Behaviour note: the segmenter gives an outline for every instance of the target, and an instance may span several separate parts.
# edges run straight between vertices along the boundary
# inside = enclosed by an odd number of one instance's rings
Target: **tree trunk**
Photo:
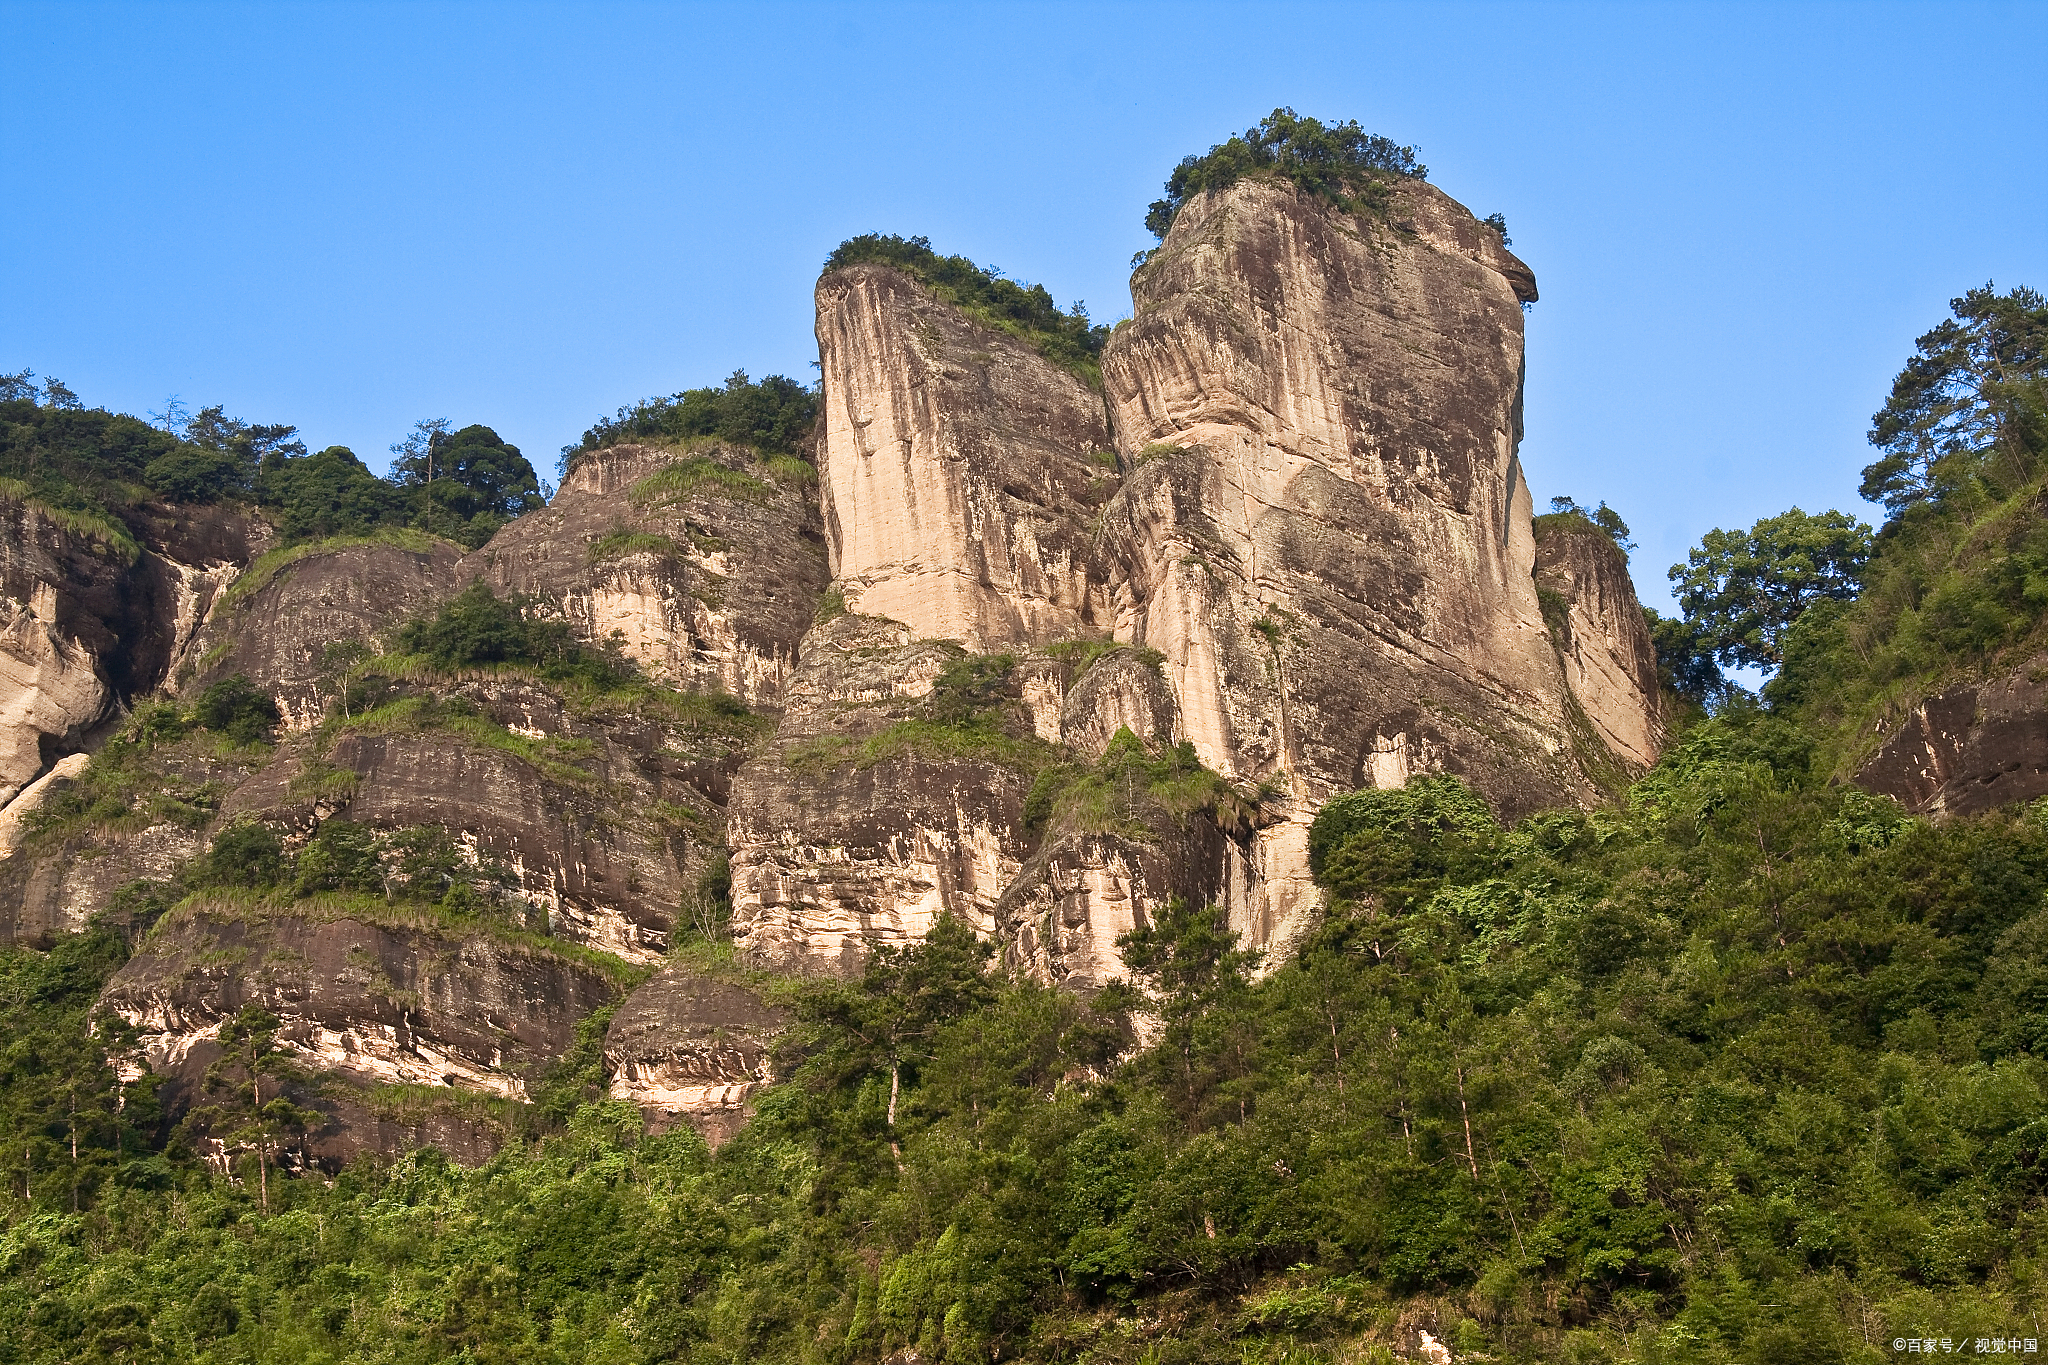
[[[1456,1070],[1461,1109],[1471,1177],[1476,1186],[1479,1180],[1472,1131],[1462,1078],[1462,1066],[1458,1066]]]

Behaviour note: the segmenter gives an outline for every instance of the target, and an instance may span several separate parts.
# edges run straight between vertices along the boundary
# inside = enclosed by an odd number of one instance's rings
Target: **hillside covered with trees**
[[[672,951],[709,975],[760,990],[794,1015],[751,1123],[714,1151],[686,1127],[650,1136],[637,1108],[607,1099],[600,1011],[523,1107],[475,1102],[504,1125],[505,1146],[473,1170],[426,1149],[323,1176],[291,1158],[293,1062],[258,1007],[229,1022],[202,1106],[171,1122],[118,1019],[90,1017],[102,985],[184,895],[221,887],[375,891],[374,868],[341,832],[296,852],[227,833],[176,882],[142,883],[84,933],[0,955],[0,1361],[1388,1361],[1428,1335],[1465,1361],[1876,1361],[1914,1350],[2001,1354],[2035,1349],[2048,1240],[2048,800],[1933,821],[1851,783],[1875,719],[2037,652],[2048,611],[2048,306],[2033,291],[1983,289],[1922,340],[1870,433],[1880,453],[1861,490],[1888,512],[1882,527],[1799,509],[1707,537],[1673,574],[1684,613],[1652,628],[1681,717],[1663,758],[1610,805],[1542,812],[1505,828],[1463,782],[1442,774],[1332,799],[1315,818],[1309,851],[1327,912],[1299,946],[1263,962],[1236,943],[1216,909],[1184,902],[1120,943],[1126,977],[1093,995],[1056,991],[997,969],[990,947],[950,919],[913,947],[876,949],[853,980],[769,976],[744,965],[710,919]],[[483,428],[425,435],[388,485],[341,450],[307,456],[290,435],[202,413],[181,439],[128,419],[11,396],[4,470],[47,503],[95,517],[127,496],[247,497],[309,525],[320,507],[462,535],[534,495],[531,467]],[[526,622],[481,588],[406,628],[406,648],[465,667],[516,658],[603,686],[625,686],[629,669]],[[758,438],[787,452],[810,415],[791,389],[734,381],[626,410],[585,436],[585,451],[643,434]],[[242,684],[139,714],[116,753],[198,732],[252,751],[275,742],[276,708]],[[849,256],[932,270],[917,244],[875,238]],[[1628,544],[1619,515],[1561,500],[1553,512]],[[1723,679],[1745,665],[1772,673],[1758,696]],[[1086,351],[1086,324],[1053,317],[1043,328]],[[1372,167],[1419,175],[1385,148],[1362,148]],[[206,1135],[236,1134],[226,1171]]]

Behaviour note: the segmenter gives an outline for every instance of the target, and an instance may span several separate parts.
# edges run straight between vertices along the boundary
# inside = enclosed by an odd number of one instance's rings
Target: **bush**
[[[270,889],[286,882],[288,872],[281,839],[269,826],[257,821],[232,823],[215,837],[207,853],[188,867],[185,878],[192,885],[254,889]]]
[[[616,686],[632,679],[632,666],[614,649],[592,649],[577,642],[567,622],[524,616],[519,603],[499,598],[478,578],[431,617],[416,618],[402,626],[397,641],[401,650],[420,655],[438,669],[455,670],[502,665],[528,666],[553,681],[580,681],[597,686]]]
[[[255,687],[246,675],[238,673],[207,687],[192,710],[194,722],[201,727],[243,745],[269,743],[273,726],[280,722],[281,714],[273,698]]]

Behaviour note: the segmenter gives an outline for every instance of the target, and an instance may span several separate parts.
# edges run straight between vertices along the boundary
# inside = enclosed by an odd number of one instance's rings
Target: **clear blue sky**
[[[89,403],[143,413],[173,394],[253,420],[297,423],[311,445],[347,444],[373,463],[421,416],[490,423],[551,474],[557,449],[620,403],[749,372],[812,377],[811,284],[826,252],[862,230],[918,234],[1114,318],[1128,312],[1127,260],[1150,242],[1140,220],[1173,164],[1283,104],[1418,144],[1436,183],[1480,214],[1502,211],[1544,294],[1529,319],[1527,472],[1537,494],[1609,500],[1636,526],[1644,598],[1661,601],[1664,569],[1710,526],[1742,524],[1790,505],[1852,507],[1868,419],[1917,336],[1970,285],[2048,284],[2048,5],[1281,5],[25,4],[0,0],[0,368],[59,375]]]

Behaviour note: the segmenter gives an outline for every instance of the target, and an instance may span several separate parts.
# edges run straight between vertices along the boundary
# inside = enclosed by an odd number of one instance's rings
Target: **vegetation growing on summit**
[[[117,545],[131,560],[138,549],[122,518],[127,510],[151,498],[182,504],[249,503],[275,517],[285,546],[408,526],[476,549],[510,518],[542,505],[544,498],[530,462],[489,428],[477,424],[452,433],[444,420],[424,421],[406,441],[396,444],[392,478],[379,478],[349,449],[335,445],[310,455],[291,425],[244,423],[215,406],[186,417],[173,402],[158,427],[131,416],[86,407],[66,385],[25,372],[0,376],[0,491],[32,501],[76,529]]]
[[[979,266],[964,256],[940,256],[926,238],[866,233],[843,242],[826,258],[826,272],[864,261],[892,266],[916,278],[940,298],[976,321],[1024,341],[1052,361],[1099,390],[1102,384],[1099,357],[1110,328],[1090,323],[1085,304],[1077,300],[1067,312],[1061,312],[1044,285],[1026,285],[1007,279],[995,268]]]
[[[1276,176],[1346,212],[1384,216],[1391,201],[1391,187],[1398,178],[1425,180],[1428,169],[1416,160],[1416,149],[1364,131],[1354,120],[1327,126],[1311,117],[1297,115],[1291,108],[1279,108],[1253,127],[1179,163],[1165,185],[1165,196],[1149,206],[1144,227],[1162,242],[1182,206],[1190,197],[1260,175]],[[1505,219],[1487,219],[1506,238]]]
[[[664,398],[651,398],[620,408],[613,417],[599,420],[576,444],[562,449],[564,475],[587,452],[627,442],[675,443],[697,438],[713,438],[763,454],[808,457],[810,439],[818,408],[818,391],[787,377],[774,374],[756,383],[738,369],[719,387],[692,388]]]

